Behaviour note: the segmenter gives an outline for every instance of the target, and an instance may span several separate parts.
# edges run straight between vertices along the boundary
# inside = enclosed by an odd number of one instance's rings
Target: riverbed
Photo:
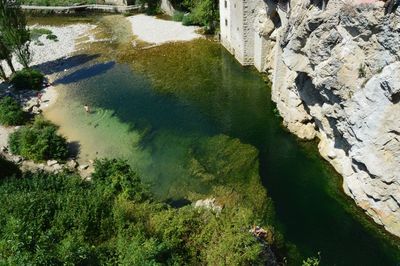
[[[45,116],[60,126],[60,130],[80,151],[79,160],[84,161],[98,157],[119,157],[128,161],[151,187],[159,199],[177,201],[184,199],[193,200],[210,193],[210,184],[218,184],[220,190],[213,190],[214,195],[224,190],[224,182],[241,180],[250,198],[264,197],[257,187],[263,184],[274,203],[277,218],[276,225],[293,248],[289,255],[289,264],[298,265],[303,258],[320,254],[322,265],[396,265],[400,261],[399,240],[386,233],[371,221],[341,192],[340,177],[320,158],[313,142],[301,142],[283,128],[271,98],[269,80],[253,69],[241,67],[219,43],[205,39],[194,40],[189,42],[165,44],[147,49],[137,43],[126,29],[130,23],[122,16],[93,17],[90,21],[98,26],[92,34],[103,41],[82,44],[81,50],[64,64],[66,66],[53,82],[59,96],[57,102],[45,112]],[[73,23],[74,19],[55,18],[39,20],[46,24]],[[83,108],[85,104],[90,106],[91,113],[86,113]]]

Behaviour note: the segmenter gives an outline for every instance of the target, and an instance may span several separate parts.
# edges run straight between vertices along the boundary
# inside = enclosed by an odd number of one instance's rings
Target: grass
[[[39,38],[42,36],[46,36],[46,39],[55,41],[56,43],[58,40],[58,39],[56,35],[54,35],[52,31],[48,29],[42,28],[34,28],[30,30],[31,40],[35,42],[36,45],[42,45],[44,44],[40,42]]]

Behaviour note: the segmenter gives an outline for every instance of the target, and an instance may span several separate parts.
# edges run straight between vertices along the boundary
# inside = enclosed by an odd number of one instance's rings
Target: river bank
[[[197,26],[183,26],[181,22],[171,21],[162,20],[155,17],[140,14],[128,18],[132,26],[132,31],[139,39],[148,43],[158,45],[169,42],[190,41],[201,37],[203,36],[197,33],[201,28]]]
[[[2,89],[1,94],[12,96],[20,102],[24,110],[33,114],[38,114],[43,112],[57,101],[57,92],[53,83],[60,74],[60,72],[64,72],[68,66],[66,63],[73,53],[78,51],[76,40],[94,28],[94,25],[84,24],[78,24],[61,26],[55,27],[56,26],[40,25],[30,25],[31,30],[41,29],[45,29],[57,37],[56,40],[51,40],[45,35],[40,36],[31,43],[31,49],[32,57],[31,66],[39,70],[46,75],[47,85],[40,92],[32,91],[15,91],[6,83],[0,82]],[[23,169],[27,170],[44,169],[50,171],[54,171],[61,170],[60,166],[54,167],[55,163],[41,164],[37,165],[32,162],[23,160],[23,158],[9,154],[8,147],[8,136],[19,128],[17,127],[6,127],[0,125],[0,143],[1,153],[8,159],[20,164]],[[14,56],[13,61],[16,70],[23,69]],[[9,76],[11,71],[5,63],[3,67]],[[41,99],[38,98],[39,92],[41,95]]]

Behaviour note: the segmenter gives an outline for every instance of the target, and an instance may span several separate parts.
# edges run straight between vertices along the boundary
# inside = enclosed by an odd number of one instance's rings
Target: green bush
[[[143,5],[143,8],[146,3],[147,5],[147,7],[145,11],[147,15],[156,15],[160,13],[161,13],[160,7],[161,1],[162,0],[139,0],[139,3]]]
[[[96,160],[94,164],[95,168],[95,172],[92,174],[92,178],[99,182],[103,182],[110,188],[110,192],[114,194],[120,194],[131,200],[140,201],[150,198],[149,197],[147,190],[143,185],[139,176],[131,169],[127,163],[121,160],[110,160],[105,159],[101,160]]]
[[[190,12],[190,15],[185,15],[182,19],[183,25],[196,25],[205,26],[205,33],[214,33],[217,29],[218,24],[219,20],[218,1],[214,0],[190,0],[178,1],[173,1],[174,6],[176,6],[181,10]]]
[[[15,125],[22,125],[26,120],[26,114],[22,109],[20,105],[16,100],[11,97],[5,97],[1,99],[0,100],[0,124],[8,126]]]
[[[186,26],[194,25],[197,24],[194,19],[192,15],[191,14],[187,14],[186,16],[185,14],[182,20],[182,24]]]
[[[56,42],[58,41],[58,40],[57,36],[53,34],[50,34],[45,37],[49,40],[52,40]]]
[[[252,211],[244,208],[225,209],[218,215],[205,209],[197,209],[190,205],[179,209],[172,208],[167,205],[148,198],[149,193],[135,173],[122,160],[101,160],[95,162],[95,173],[91,182],[84,181],[81,177],[68,173],[54,174],[38,173],[34,174],[28,173],[24,178],[0,180],[0,246],[0,265],[180,265],[267,265],[264,247],[247,229],[253,224]],[[135,195],[132,201],[129,195]]]
[[[51,35],[52,33],[52,31],[47,29],[41,28],[33,28],[35,29],[31,29],[30,32],[31,40],[35,41],[39,39],[42,35]]]
[[[53,159],[62,160],[66,159],[68,155],[67,143],[65,138],[57,134],[57,127],[49,122],[46,121],[41,118],[37,118],[33,125],[20,128],[20,129],[9,136],[9,145],[12,153],[23,156],[25,158],[36,161],[40,161]]]
[[[184,15],[184,12],[179,11],[175,11],[173,15],[173,21],[182,21],[184,17],[185,13]]]
[[[44,80],[44,75],[37,70],[28,68],[16,72],[11,76],[10,83],[14,85],[15,89],[19,90],[30,89],[34,90],[38,90],[42,89],[42,85]]]

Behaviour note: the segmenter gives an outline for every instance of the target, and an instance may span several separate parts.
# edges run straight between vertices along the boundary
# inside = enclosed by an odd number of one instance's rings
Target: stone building
[[[261,0],[220,0],[220,18],[221,42],[225,48],[229,50],[242,65],[254,65],[254,60],[255,34],[253,25],[256,15],[255,13],[257,6],[261,6],[266,4]]]
[[[254,65],[260,71],[266,71],[265,60],[269,55],[271,51],[271,40],[274,41],[270,36],[272,32],[281,25],[281,15],[276,10],[285,9],[282,13],[286,13],[289,2],[284,0],[276,1],[266,0],[266,3],[262,0],[220,0],[220,36],[222,45],[230,52],[234,55],[237,60],[243,65]],[[273,8],[267,7],[273,5]]]

